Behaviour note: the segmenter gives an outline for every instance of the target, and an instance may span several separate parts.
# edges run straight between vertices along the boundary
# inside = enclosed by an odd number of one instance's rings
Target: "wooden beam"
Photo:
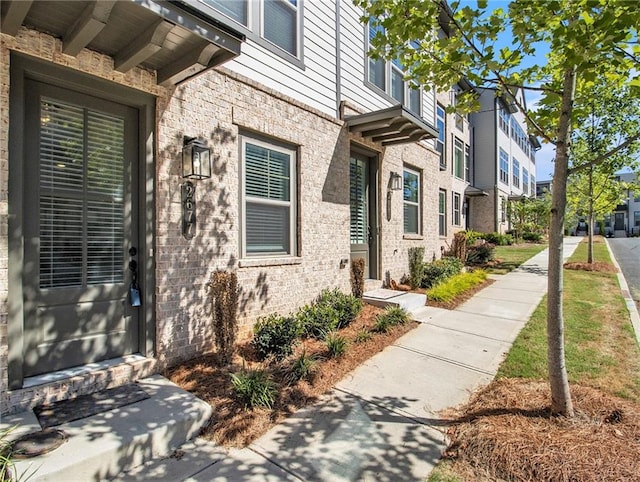
[[[97,0],[88,5],[80,16],[63,37],[63,53],[73,56],[77,56],[100,32],[107,24],[112,9],[116,2],[115,0]]]
[[[115,71],[126,72],[132,68],[146,60],[162,48],[164,41],[174,25],[164,20],[160,20],[150,26],[146,31],[141,34],[128,45],[116,53],[114,60]]]
[[[30,8],[33,2],[32,0],[14,0],[12,1],[2,2],[6,4],[6,9],[0,25],[0,30],[4,33],[13,36],[15,36],[27,15]]]
[[[215,53],[219,50],[218,46],[207,42],[194,49],[190,52],[178,60],[159,69],[157,73],[157,83],[163,85],[174,85],[208,68]]]

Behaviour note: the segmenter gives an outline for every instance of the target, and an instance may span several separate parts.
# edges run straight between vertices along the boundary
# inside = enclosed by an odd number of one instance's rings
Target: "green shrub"
[[[478,268],[472,272],[467,272],[456,275],[432,288],[427,292],[427,296],[430,300],[446,302],[453,300],[457,296],[463,293],[469,289],[483,282],[487,277],[487,272]]]
[[[536,232],[524,232],[523,235],[523,240],[531,242],[537,243],[541,242],[542,238],[542,235]]]
[[[375,321],[374,330],[381,333],[386,333],[391,327],[409,322],[410,318],[408,312],[402,308],[395,306],[387,306],[384,311],[377,316]]]
[[[330,357],[335,358],[343,355],[346,351],[348,344],[347,338],[335,332],[331,332],[327,334],[327,335],[325,340]]]
[[[312,381],[318,367],[318,357],[314,355],[309,355],[303,350],[301,354],[295,358],[293,360],[288,368],[287,381],[290,383],[294,383],[300,380]]]
[[[409,283],[412,289],[420,287],[424,274],[424,257],[425,247],[412,247],[408,249],[409,275]]]
[[[325,338],[327,333],[336,329],[338,325],[338,314],[332,306],[312,304],[313,305],[306,305],[299,310],[297,315],[301,328],[302,337],[313,338],[321,340]]]
[[[483,239],[489,243],[499,246],[513,245],[514,241],[514,238],[512,234],[504,234],[496,232],[486,233],[482,235],[482,239]]]
[[[300,326],[297,320],[293,317],[283,317],[277,314],[272,314],[268,316],[259,318],[254,328],[254,337],[252,342],[259,356],[264,359],[269,356],[273,356],[277,361],[285,358],[293,353],[293,348],[300,334]]]
[[[483,239],[484,233],[478,232],[479,231],[467,230],[469,231],[465,231],[465,236],[467,244],[467,246],[472,246],[479,239]]]
[[[428,263],[424,264],[424,273],[421,285],[422,288],[429,288],[437,284],[458,273],[460,273],[463,267],[463,263],[458,258],[452,257],[444,257],[444,258]]]
[[[363,343],[369,340],[373,335],[370,331],[365,328],[361,328],[357,333],[354,339],[355,343]]]
[[[479,243],[469,248],[467,252],[467,264],[472,265],[483,265],[494,259],[495,249],[495,245],[487,242],[485,243]]]
[[[277,395],[277,390],[276,385],[267,373],[263,370],[243,370],[242,372],[231,374],[231,380],[233,389],[236,396],[247,408],[262,407],[271,408],[275,402]]]
[[[363,301],[357,297],[343,293],[336,288],[332,290],[323,290],[316,300],[316,305],[324,305],[333,308],[336,312],[338,320],[336,328],[339,329],[346,327],[354,320],[363,308]]]

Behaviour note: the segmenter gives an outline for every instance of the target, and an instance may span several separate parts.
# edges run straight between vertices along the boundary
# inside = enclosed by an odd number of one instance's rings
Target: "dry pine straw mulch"
[[[618,482],[640,481],[640,406],[633,402],[617,398],[586,386],[572,385],[571,390],[575,413],[575,418],[551,416],[549,382],[518,379],[500,379],[476,393],[468,404],[454,412],[447,414],[452,420],[449,436],[451,443],[444,456],[452,461],[455,473],[465,474],[465,480]]]
[[[610,263],[604,262],[595,262],[591,263],[581,262],[568,262],[563,265],[564,269],[587,271],[615,273],[618,271],[615,266]]]
[[[374,355],[393,343],[401,336],[417,326],[416,321],[393,327],[388,333],[373,333],[367,341],[355,342],[357,334],[363,330],[371,330],[381,309],[366,304],[357,319],[339,332],[349,340],[348,348],[342,356],[334,359],[328,358],[326,344],[317,340],[305,340],[295,348],[294,357],[305,350],[307,354],[320,357],[315,375],[311,381],[300,381],[294,384],[288,384],[286,378],[286,362],[276,363],[261,362],[257,357],[249,340],[240,343],[232,365],[223,368],[215,354],[206,355],[186,362],[168,370],[165,375],[175,383],[210,404],[214,411],[208,426],[202,431],[201,436],[227,447],[245,447],[295,411],[316,401],[322,395],[327,392],[348,373]],[[263,408],[247,409],[235,398],[232,389],[230,374],[240,371],[244,368],[259,368],[268,370],[280,387],[278,399],[272,409]]]

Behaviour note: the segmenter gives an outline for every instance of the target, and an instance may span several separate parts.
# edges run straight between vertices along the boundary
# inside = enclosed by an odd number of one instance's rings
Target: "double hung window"
[[[446,118],[445,109],[439,104],[437,104],[436,109],[436,126],[438,130],[438,136],[435,140],[436,149],[440,156],[440,170],[446,170],[447,166],[446,155]]]
[[[439,236],[446,236],[447,233],[446,218],[447,207],[446,198],[447,195],[445,190],[439,190],[439,206],[438,210],[439,216]]]
[[[529,194],[529,173],[527,169],[523,168],[522,186],[524,194]]]
[[[464,179],[464,143],[460,139],[456,138],[454,140],[454,174],[457,178]]]
[[[512,160],[512,166],[513,186],[519,188],[520,186],[520,164],[518,160],[514,158]]]
[[[453,224],[456,226],[460,226],[461,222],[461,197],[459,193],[454,192],[453,195],[452,204]]]
[[[420,174],[416,171],[405,169],[403,173],[403,197],[404,219],[404,234],[420,234],[421,230],[420,215],[420,203],[421,197]]]
[[[188,4],[207,13],[212,9],[237,23],[240,31],[254,37],[257,41],[269,46],[274,46],[277,53],[286,53],[296,58],[300,58],[301,21],[302,16],[300,0],[264,0],[259,2],[248,0],[183,0]]]
[[[399,59],[388,62],[383,59],[374,59],[369,56],[368,65],[368,82],[385,92],[384,93],[416,114],[421,116],[421,111],[422,89],[415,83],[405,79],[406,67],[402,65]],[[370,22],[368,28],[369,47],[377,33],[384,33],[384,28],[374,22]],[[412,47],[418,48],[418,44],[411,42]]]
[[[500,149],[499,156],[499,167],[500,181],[506,184],[509,184],[509,157],[507,153],[502,149]]]
[[[242,137],[242,144],[242,253],[243,257],[260,256],[296,256],[296,151],[292,148],[266,142],[248,137]]]

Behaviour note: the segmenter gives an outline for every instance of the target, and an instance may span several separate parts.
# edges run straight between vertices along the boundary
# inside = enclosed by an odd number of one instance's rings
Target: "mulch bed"
[[[218,357],[213,353],[189,361],[167,370],[165,376],[186,390],[191,392],[211,405],[214,413],[208,425],[200,435],[226,447],[245,447],[295,411],[314,402],[335,385],[348,373],[418,325],[414,322],[394,327],[387,333],[374,333],[367,341],[355,342],[356,337],[362,330],[371,330],[375,323],[375,318],[382,310],[367,304],[356,320],[350,325],[338,332],[349,340],[349,345],[344,355],[333,359],[327,357],[326,343],[316,340],[306,340],[297,346],[294,356],[305,350],[308,355],[315,355],[320,358],[315,375],[311,381],[302,381],[292,384],[287,383],[286,362],[271,363],[259,361],[249,340],[240,343],[238,351],[231,366],[220,366]],[[244,368],[260,368],[268,370],[280,387],[278,400],[272,409],[261,408],[247,409],[234,396],[229,374],[240,371]]]
[[[617,273],[618,271],[615,266],[610,263],[602,262],[595,262],[591,263],[581,262],[568,262],[563,265],[564,269],[587,271]]]
[[[640,406],[633,402],[617,398],[587,386],[571,385],[572,398],[576,415],[572,418],[550,415],[551,396],[548,382],[517,379],[500,379],[473,395],[471,401],[456,412],[447,414],[453,419],[449,434],[451,443],[444,456],[452,461],[456,473],[473,473],[491,480],[546,481],[640,481]]]

